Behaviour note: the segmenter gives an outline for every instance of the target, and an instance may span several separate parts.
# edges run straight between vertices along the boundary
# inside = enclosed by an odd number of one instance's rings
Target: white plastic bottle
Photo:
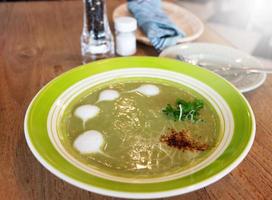
[[[135,32],[137,28],[137,21],[132,17],[116,17],[114,21],[115,26],[116,40],[116,53],[121,56],[128,56],[132,55],[136,53],[136,39]]]

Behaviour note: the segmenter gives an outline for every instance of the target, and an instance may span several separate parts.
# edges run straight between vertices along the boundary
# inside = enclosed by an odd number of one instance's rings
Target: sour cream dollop
[[[135,90],[135,91],[140,93],[146,96],[155,96],[159,94],[160,93],[160,89],[156,86],[151,84],[145,84],[143,85],[142,85],[136,89]]]
[[[100,112],[100,108],[94,105],[90,105],[88,104],[86,105],[82,105],[75,109],[77,110],[74,111],[74,115],[79,118],[83,121],[83,125],[85,126],[85,124],[89,119],[93,118]]]
[[[103,135],[99,132],[95,130],[90,130],[83,133],[76,138],[73,144],[74,148],[80,152],[82,154],[96,153],[99,152],[101,147],[104,142],[104,140]]]
[[[118,98],[119,98],[120,95],[118,91],[109,89],[107,90],[102,90],[104,91],[100,92],[98,102],[103,101],[112,101]]]

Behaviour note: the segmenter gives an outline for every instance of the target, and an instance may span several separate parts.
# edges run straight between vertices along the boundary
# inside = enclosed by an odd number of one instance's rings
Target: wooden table
[[[36,93],[47,83],[61,73],[81,64],[80,46],[79,39],[81,33],[82,19],[82,1],[53,1],[49,2],[0,3],[0,199],[32,200],[49,199],[97,199],[104,200],[113,198],[102,196],[79,189],[57,178],[45,169],[34,157],[27,146],[24,136],[23,123],[25,112],[29,103]],[[270,76],[262,87],[255,91],[245,95],[251,104],[256,116],[257,128],[256,138],[252,149],[244,161],[231,173],[216,183],[200,190],[170,199],[252,199],[272,199],[272,114],[271,110],[272,94],[272,77]],[[206,31],[199,40],[225,44],[227,42],[207,27]],[[137,55],[158,55],[152,48],[139,44]],[[110,17],[114,8],[123,1],[108,1]]]

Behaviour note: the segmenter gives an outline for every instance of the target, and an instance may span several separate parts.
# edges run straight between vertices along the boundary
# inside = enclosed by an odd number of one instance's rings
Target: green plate
[[[228,82],[219,76],[207,70],[185,63],[165,58],[145,57],[128,57],[126,58],[116,58],[99,61],[78,67],[67,72],[56,78],[46,85],[35,97],[30,104],[25,117],[25,136],[29,147],[34,155],[42,165],[58,177],[74,185],[83,189],[105,195],[119,197],[140,199],[141,198],[159,198],[177,195],[189,192],[206,186],[218,180],[227,174],[237,166],[244,158],[251,148],[255,134],[255,121],[254,116],[249,104],[240,92]],[[215,153],[208,158],[200,165],[189,172],[183,173],[160,179],[137,182],[130,180],[123,180],[116,177],[107,177],[85,169],[76,163],[66,155],[58,145],[57,139],[54,134],[54,128],[56,131],[57,117],[62,110],[59,102],[72,100],[78,95],[91,87],[104,82],[126,78],[135,78],[139,77],[159,78],[165,81],[171,81],[186,86],[205,97],[214,107],[217,112],[220,115],[222,130],[224,134],[222,141]]]

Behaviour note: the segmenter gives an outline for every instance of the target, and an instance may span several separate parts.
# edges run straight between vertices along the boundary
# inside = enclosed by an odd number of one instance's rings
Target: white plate
[[[201,43],[192,43],[188,44],[185,44],[173,46],[166,49],[161,52],[160,57],[164,57],[175,58],[179,55],[181,55],[186,58],[196,60],[201,62],[202,61],[213,63],[219,68],[223,66],[231,65],[232,67],[245,66],[250,66],[254,67],[263,65],[260,62],[251,56],[244,53],[238,50],[233,48],[215,44]],[[244,72],[244,73],[235,74],[231,75],[229,74],[223,77],[233,84],[242,92],[248,92],[253,90],[259,87],[265,82],[266,78],[266,73],[248,73]]]

